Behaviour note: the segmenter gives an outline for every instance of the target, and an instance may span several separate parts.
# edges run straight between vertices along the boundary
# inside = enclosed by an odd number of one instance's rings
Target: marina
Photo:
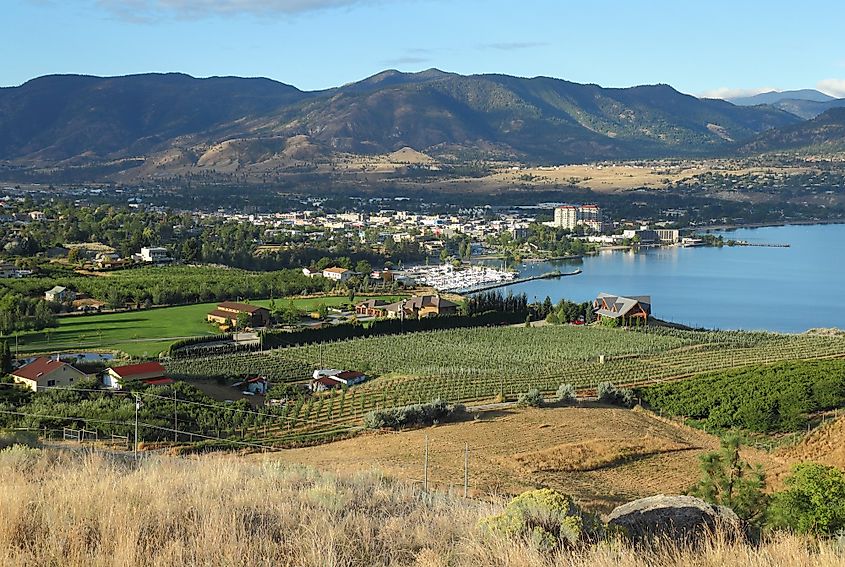
[[[491,289],[489,286],[498,287],[519,283],[516,272],[497,269],[492,267],[475,265],[465,268],[457,268],[450,264],[444,264],[437,266],[421,266],[408,269],[405,274],[418,284],[430,286],[442,292],[464,292],[471,290]]]

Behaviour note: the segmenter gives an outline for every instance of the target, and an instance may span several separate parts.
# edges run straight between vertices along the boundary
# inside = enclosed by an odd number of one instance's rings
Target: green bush
[[[539,489],[522,493],[511,501],[502,513],[484,518],[480,524],[482,528],[502,536],[527,539],[539,548],[545,550],[552,550],[559,547],[571,547],[581,544],[597,541],[603,533],[603,526],[596,517],[581,510],[571,497],[550,489]]]
[[[619,388],[610,382],[603,382],[598,384],[597,389],[597,396],[599,401],[603,403],[629,408],[634,406],[634,395],[633,390],[626,388]]]
[[[576,390],[573,384],[565,383],[559,386],[556,392],[556,400],[561,403],[568,404],[575,403],[577,400]]]
[[[544,400],[542,394],[538,389],[535,388],[523,393],[520,393],[517,400],[517,404],[522,406],[537,407],[542,407],[544,404]]]
[[[815,463],[806,462],[795,465],[792,474],[785,481],[787,489],[774,495],[769,510],[769,526],[778,529],[787,528],[803,534],[810,534],[818,536],[832,536],[845,529],[845,474],[838,468]]]
[[[366,427],[370,429],[399,429],[407,427],[430,425],[441,422],[447,418],[465,413],[465,406],[459,404],[450,408],[445,401],[437,399],[427,404],[416,404],[407,406],[375,410],[366,415],[364,421]]]

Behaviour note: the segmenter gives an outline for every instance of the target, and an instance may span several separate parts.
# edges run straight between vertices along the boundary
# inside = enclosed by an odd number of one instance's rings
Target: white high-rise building
[[[577,206],[567,205],[556,207],[554,217],[554,221],[553,225],[558,228],[562,228],[573,230],[578,226],[585,226],[597,232],[601,232],[603,228],[601,209],[597,205],[591,204]]]
[[[579,214],[577,206],[565,205],[564,206],[560,206],[555,209],[554,221],[555,227],[574,230],[578,223],[579,219]]]

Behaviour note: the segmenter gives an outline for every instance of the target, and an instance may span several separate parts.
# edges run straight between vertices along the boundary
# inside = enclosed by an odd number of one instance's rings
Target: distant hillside
[[[834,99],[823,102],[793,99],[784,99],[773,105],[775,107],[800,117],[808,120],[814,118],[832,108],[845,107],[845,99]]]
[[[802,90],[780,91],[771,91],[751,96],[745,97],[730,98],[729,101],[738,106],[752,106],[764,104],[775,105],[780,102],[786,100],[796,100],[816,102],[826,102],[836,99],[815,89],[800,89]]]
[[[232,171],[253,164],[316,158],[338,152],[385,154],[408,147],[436,158],[495,157],[541,162],[558,162],[679,155],[698,155],[725,149],[734,141],[748,140],[769,129],[795,124],[799,118],[771,107],[738,107],[725,101],[696,99],[665,85],[612,89],[542,77],[530,79],[501,75],[462,76],[433,69],[419,73],[383,72],[355,83],[323,91],[307,92],[267,79],[218,78],[198,79],[179,74],[153,74],[106,78],[66,75],[41,77],[18,87],[0,89],[0,159],[24,165],[62,165],[132,157],[146,158],[146,168],[224,167]]]
[[[845,151],[845,107],[841,108],[833,108],[813,119],[799,124],[776,130],[766,132],[753,141],[741,147],[740,151],[745,154],[792,150],[823,151]]]

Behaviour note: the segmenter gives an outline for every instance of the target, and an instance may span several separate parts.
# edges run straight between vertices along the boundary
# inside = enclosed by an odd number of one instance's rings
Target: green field
[[[205,315],[216,307],[217,302],[110,314],[73,316],[59,318],[59,327],[45,332],[30,332],[20,333],[17,341],[20,354],[66,350],[114,350],[124,352],[134,357],[155,357],[180,338],[219,333],[217,327],[206,322]],[[305,311],[314,310],[321,302],[330,307],[348,303],[348,296],[300,299],[276,299],[277,306],[292,301],[297,308]],[[269,306],[270,300],[253,300],[250,304]],[[15,341],[14,337],[6,339],[14,349]],[[393,296],[376,296],[381,299],[392,300]]]

